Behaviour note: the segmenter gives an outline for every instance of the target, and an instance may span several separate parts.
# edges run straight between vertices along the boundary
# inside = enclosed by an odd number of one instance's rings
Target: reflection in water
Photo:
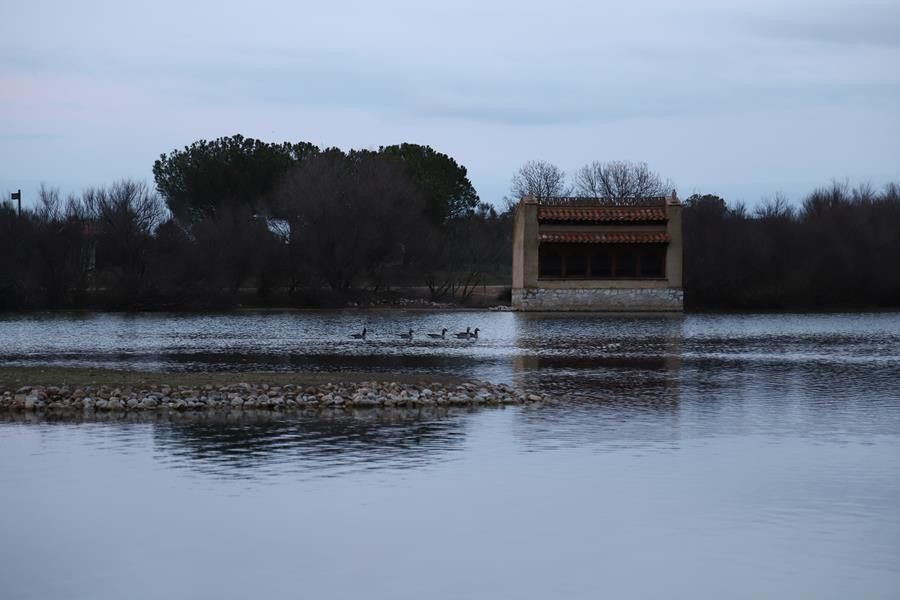
[[[900,319],[895,315],[692,315],[681,317],[392,312],[190,316],[0,318],[0,354],[14,364],[89,364],[122,368],[406,371],[455,373],[571,395],[570,401],[540,406],[468,410],[96,414],[78,419],[25,414],[0,417],[0,579],[5,597],[155,598],[184,596],[186,588],[217,598],[308,596],[318,598],[600,597],[783,598],[895,598],[900,578]],[[386,333],[412,326],[422,330],[481,328],[478,342],[394,342]],[[366,324],[374,341],[354,344],[344,336]]]
[[[900,320],[894,315],[630,315],[372,311],[368,312],[248,313],[225,315],[89,315],[76,318],[58,314],[22,319],[0,318],[6,361],[15,364],[81,364],[123,368],[205,370],[352,371],[454,374],[512,383],[525,389],[568,395],[569,402],[516,412],[516,436],[529,447],[668,447],[696,437],[746,434],[830,436],[895,432],[900,380]],[[230,424],[166,422],[155,433],[161,447],[188,449],[193,435],[204,450],[179,454],[179,460],[197,456],[204,467],[247,472],[268,461],[313,470],[317,457],[344,456],[347,463],[389,457],[397,466],[414,465],[454,450],[465,434],[465,419],[420,413],[364,418],[337,413],[330,416],[296,415]],[[414,325],[419,331],[477,327],[484,333],[478,341],[419,339],[399,342],[392,334]],[[209,447],[224,430],[222,460],[213,460]],[[363,343],[348,337],[362,323],[373,336]],[[246,451],[226,444],[234,434],[249,436]]]
[[[525,315],[523,321],[528,326],[518,329],[517,347],[522,351],[513,361],[516,383],[522,387],[566,395],[570,400],[563,404],[521,411],[516,421],[515,434],[527,448],[545,449],[587,446],[606,449],[659,447],[669,448],[678,442],[680,435],[678,426],[682,359],[683,319],[681,315],[641,316]],[[553,353],[541,355],[549,339],[556,340]]]
[[[678,437],[677,421],[681,397],[678,361],[667,357],[651,358],[635,358],[621,357],[573,360],[569,359],[528,357],[515,362],[520,370],[517,382],[526,387],[567,395],[567,402],[521,411],[516,434],[529,445],[541,447],[558,447],[592,445],[616,447],[620,445],[671,442]],[[644,431],[633,431],[636,426]]]
[[[191,422],[174,422],[154,428],[154,446],[173,464],[186,465],[220,477],[313,476],[340,476],[358,469],[397,468],[416,468],[435,461],[446,460],[450,454],[460,451],[465,433],[464,410],[450,410],[417,412],[370,410],[344,411],[325,411],[315,414],[293,415],[271,418],[261,415],[239,418],[226,422],[216,418],[198,419]]]
[[[256,479],[294,474],[302,477],[335,476],[348,472],[381,468],[402,469],[415,468],[449,459],[463,447],[468,419],[479,410],[471,407],[421,407],[417,408],[365,409],[328,409],[281,411],[265,410],[132,412],[118,411],[92,413],[21,412],[0,415],[0,424],[28,424],[51,428],[79,424],[100,432],[99,426],[113,430],[134,426],[131,432],[151,433],[155,450],[160,459],[172,465],[219,477]]]

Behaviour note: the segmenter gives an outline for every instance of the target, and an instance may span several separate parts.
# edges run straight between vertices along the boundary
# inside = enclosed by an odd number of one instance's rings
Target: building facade
[[[674,192],[671,197],[647,198],[616,204],[605,199],[555,198],[539,201],[529,196],[520,200],[514,216],[512,305],[514,309],[525,311],[683,311],[681,205]]]

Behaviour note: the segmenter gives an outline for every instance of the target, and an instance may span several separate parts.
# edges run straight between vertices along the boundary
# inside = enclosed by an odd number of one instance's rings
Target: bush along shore
[[[16,412],[27,411],[136,411],[261,410],[367,408],[502,405],[530,404],[551,402],[557,399],[546,394],[528,393],[506,385],[475,381],[457,384],[427,383],[371,382],[364,381],[310,385],[294,384],[277,385],[241,383],[225,385],[178,386],[158,385],[117,387],[105,385],[61,386],[22,386],[15,390],[0,390],[0,411]]]

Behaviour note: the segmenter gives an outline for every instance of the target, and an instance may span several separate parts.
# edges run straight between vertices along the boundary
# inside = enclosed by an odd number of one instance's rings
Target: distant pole
[[[17,216],[21,216],[21,190],[20,188],[17,192],[11,193],[11,200],[17,200],[18,204],[17,211]]]

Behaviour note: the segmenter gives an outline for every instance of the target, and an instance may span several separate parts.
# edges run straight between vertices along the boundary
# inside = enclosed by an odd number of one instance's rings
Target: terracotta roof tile
[[[670,241],[668,233],[660,231],[609,232],[587,232],[567,231],[565,232],[545,232],[539,234],[539,241],[546,243],[665,243]]]
[[[541,206],[538,210],[538,221],[567,221],[590,222],[632,222],[636,221],[651,222],[662,222],[666,221],[665,207],[648,207],[640,206],[628,207],[624,206],[616,207],[579,207],[557,206]]]

